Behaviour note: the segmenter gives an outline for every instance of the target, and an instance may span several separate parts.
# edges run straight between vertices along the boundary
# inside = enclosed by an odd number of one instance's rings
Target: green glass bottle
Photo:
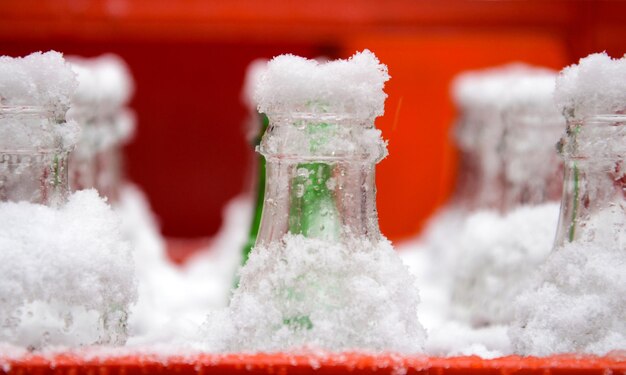
[[[241,266],[245,265],[251,251],[255,244],[256,240],[258,234],[262,216],[265,190],[266,170],[266,163],[265,158],[262,154],[258,154],[257,159],[257,176],[256,193],[254,211],[247,240],[242,249],[242,253]],[[255,148],[259,146],[262,137],[269,124],[268,117],[264,114],[259,114],[259,118],[261,125],[258,135],[254,139],[253,144]],[[238,277],[235,283],[235,287],[238,286]]]

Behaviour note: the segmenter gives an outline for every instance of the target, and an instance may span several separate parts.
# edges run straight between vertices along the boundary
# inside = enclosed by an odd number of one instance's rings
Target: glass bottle
[[[256,179],[256,186],[254,187],[256,190],[254,210],[247,240],[243,247],[241,265],[245,265],[250,253],[256,242],[261,222],[264,202],[266,178],[266,164],[265,157],[260,154],[257,156]],[[269,118],[264,114],[259,114],[259,118],[260,126],[258,134],[254,139],[253,142],[255,148],[259,146],[263,135],[265,132],[269,124]],[[235,283],[237,287],[238,278]]]
[[[70,156],[69,161],[69,169],[70,177],[69,181],[72,191],[95,188],[96,184],[96,160],[95,156],[98,151],[98,134],[96,110],[93,106],[74,103],[68,112],[67,116],[77,122],[81,128],[81,135],[78,141],[77,146]]]
[[[502,194],[501,211],[505,213],[521,205],[536,205],[560,199],[562,186],[562,164],[555,147],[564,127],[564,120],[548,100],[544,105],[530,105],[520,104],[507,107],[504,111],[503,117],[505,128],[502,138],[501,148],[502,162]]]
[[[560,218],[555,243],[555,250],[570,242],[597,242],[624,249],[626,244],[626,114],[607,114],[605,115],[595,115],[582,119],[569,118],[567,122],[567,130],[559,145],[565,168]]]
[[[459,123],[456,130],[456,140],[460,153],[459,180],[458,178],[454,199],[457,204],[469,211],[480,209],[492,209],[500,206],[503,186],[500,177],[502,167],[501,144],[504,125],[503,124],[502,111],[495,105],[476,105],[471,108],[464,109]]]
[[[375,202],[375,166],[386,154],[386,146],[375,129],[373,120],[360,120],[345,114],[286,113],[270,116],[270,123],[258,149],[266,160],[266,180],[263,212],[256,244],[263,245],[280,241],[286,233],[301,234],[306,237],[332,241],[338,241],[347,236],[355,236],[375,241],[381,238]]]
[[[109,202],[116,204],[119,200],[120,192],[123,182],[123,143],[127,138],[121,128],[130,127],[134,127],[132,114],[122,107],[115,111],[104,113],[100,115],[98,122],[100,137],[98,147],[98,151],[95,157],[95,187],[102,195],[106,196]]]
[[[58,206],[65,202],[69,194],[68,173],[68,156],[71,150],[71,140],[72,132],[76,130],[71,123],[65,124],[65,119],[55,115],[54,111],[43,107],[33,106],[13,106],[11,107],[0,107],[0,201],[10,201],[14,202],[23,201],[51,206]]]

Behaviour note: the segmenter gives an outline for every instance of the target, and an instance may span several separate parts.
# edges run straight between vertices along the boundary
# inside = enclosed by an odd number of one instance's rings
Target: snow
[[[452,85],[452,96],[457,106],[463,109],[482,107],[493,107],[497,108],[522,101],[528,104],[536,103],[541,104],[552,102],[556,73],[550,69],[528,65],[523,63],[512,63],[501,66],[479,70],[463,72],[454,79]]]
[[[89,58],[73,56],[67,58],[78,77],[79,84],[73,99],[76,103],[101,106],[100,110],[107,112],[124,106],[128,104],[134,93],[134,82],[129,68],[122,58],[114,54],[106,54],[95,57]]]
[[[0,103],[3,107],[8,106],[34,106],[48,108],[58,116],[62,118],[69,107],[72,95],[77,86],[75,75],[63,58],[63,54],[53,51],[44,53],[36,52],[24,57],[18,57],[0,56]]]
[[[515,304],[516,319],[510,331],[511,341],[516,352],[533,355],[546,355],[569,352],[581,352],[602,355],[614,350],[623,350],[626,346],[626,275],[623,270],[626,265],[626,232],[623,227],[626,204],[623,200],[615,205],[604,209],[591,215],[585,224],[580,226],[583,233],[577,240],[557,248],[552,252],[529,289],[522,294]]]
[[[135,116],[133,111],[126,107],[134,92],[134,83],[129,69],[125,62],[118,56],[113,54],[107,54],[96,57],[88,58],[73,56],[67,58],[78,79],[78,87],[72,99],[72,105],[68,113],[68,117],[78,122],[83,129],[82,139],[77,151],[88,158],[96,153],[130,139],[134,135],[135,125]]]
[[[0,202],[0,221],[12,225],[0,227],[0,272],[3,276],[0,282],[0,328],[0,341],[36,348],[51,345],[77,346],[95,344],[123,344],[126,339],[125,325],[130,305],[136,300],[136,290],[134,264],[129,244],[122,239],[118,219],[108,205],[92,189],[71,194],[67,204],[59,209],[25,202]]]
[[[240,263],[240,250],[247,237],[247,228],[252,208],[250,198],[238,197],[229,202],[224,210],[223,225],[208,247],[195,255],[182,267],[174,265],[167,257],[165,244],[158,231],[158,226],[142,193],[133,185],[126,185],[122,190],[120,200],[116,206],[116,212],[122,217],[122,229],[136,250],[134,255],[138,280],[138,301],[131,309],[129,324],[130,335],[127,346],[134,348],[149,346],[162,346],[167,350],[194,345],[204,347],[203,338],[199,336],[198,330],[209,311],[222,308],[227,306],[236,272]]]
[[[316,114],[328,113],[333,114],[348,114],[362,120],[372,119],[384,114],[384,103],[387,96],[383,90],[385,82],[390,78],[385,65],[380,63],[377,57],[367,49],[357,53],[347,60],[336,60],[324,63],[288,54],[277,56],[268,63],[266,72],[262,75],[255,92],[255,96],[259,112],[265,113],[270,117],[288,112],[298,112]]]
[[[604,52],[592,54],[579,60],[579,62],[562,70],[557,79],[556,85],[555,100],[560,110],[569,118],[580,119],[594,115],[623,113],[626,109],[626,57],[613,59]]]
[[[339,242],[308,238],[301,235],[288,234],[279,242],[254,248],[248,261],[241,271],[241,284],[232,297],[228,312],[232,327],[223,349],[229,351],[276,351],[309,348],[337,351],[358,349],[363,350],[413,353],[422,351],[425,334],[417,319],[418,291],[415,281],[397,255],[389,242],[383,239],[377,241],[355,238]]]
[[[522,206],[504,215],[491,211],[479,211],[470,215],[467,219],[462,230],[458,233],[457,248],[454,258],[452,282],[452,292],[453,312],[459,319],[468,321],[476,327],[493,324],[507,324],[514,320],[512,305],[518,294],[525,290],[534,273],[545,260],[552,249],[559,215],[559,203],[548,203],[535,206]]]
[[[44,53],[37,52],[24,57],[18,57],[0,56],[0,146],[3,150],[46,149],[69,148],[77,141],[79,130],[75,123],[65,121],[65,115],[70,105],[70,100],[77,85],[75,74],[64,60],[62,54],[52,51]]]

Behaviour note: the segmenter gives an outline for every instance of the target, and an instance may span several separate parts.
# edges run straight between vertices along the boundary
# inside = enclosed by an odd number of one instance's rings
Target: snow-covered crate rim
[[[578,355],[562,355],[546,357],[528,357],[510,356],[486,360],[476,356],[446,358],[421,356],[375,355],[356,353],[310,354],[202,354],[167,356],[154,354],[122,355],[107,357],[70,353],[64,353],[51,356],[30,354],[19,357],[5,358],[0,354],[0,374],[38,374],[91,374],[95,375],[132,374],[155,374],[200,375],[206,373],[255,373],[259,374],[316,373],[336,374],[343,373],[408,374],[539,374],[543,375],[558,374],[590,374],[605,375],[626,373],[626,354],[618,354],[601,357]]]

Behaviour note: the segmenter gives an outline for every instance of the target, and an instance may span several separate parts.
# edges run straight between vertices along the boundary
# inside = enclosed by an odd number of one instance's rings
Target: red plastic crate
[[[102,358],[90,357],[86,355],[68,353],[47,357],[33,354],[17,358],[0,358],[0,374],[24,375],[28,374],[109,375],[161,374],[198,375],[213,373],[282,374],[292,373],[303,374],[308,373],[331,374],[345,373],[408,374],[489,374],[498,375],[525,374],[557,375],[562,374],[597,375],[626,374],[626,354],[616,354],[604,357],[569,355],[554,356],[545,358],[510,356],[494,359],[482,359],[475,356],[443,358],[419,356],[373,355],[355,353],[329,354],[300,354],[296,355],[280,354],[231,354],[227,355],[203,354],[188,356],[164,356],[144,354]]]

